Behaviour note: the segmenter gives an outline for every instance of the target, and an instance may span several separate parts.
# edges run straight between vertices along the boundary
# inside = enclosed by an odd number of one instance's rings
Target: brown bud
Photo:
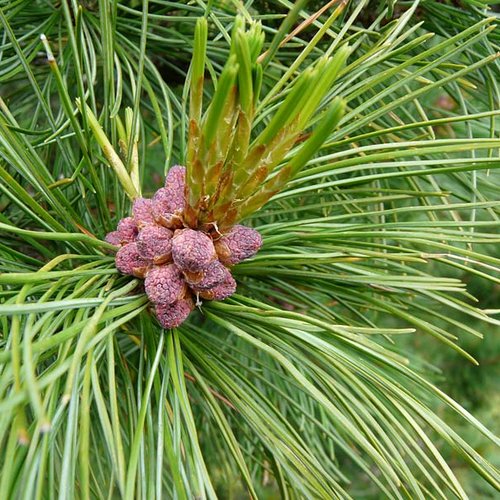
[[[185,271],[183,273],[186,281],[190,286],[199,282],[203,279],[204,275],[204,271],[193,272]]]

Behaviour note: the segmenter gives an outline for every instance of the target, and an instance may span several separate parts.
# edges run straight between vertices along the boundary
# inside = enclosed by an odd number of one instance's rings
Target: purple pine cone
[[[169,228],[182,227],[182,215],[185,205],[185,168],[181,166],[173,166],[169,171],[166,178],[165,187],[158,190],[153,197],[152,209],[155,220]]]
[[[141,227],[145,225],[154,223],[154,220],[152,210],[152,200],[145,198],[138,198],[134,201],[132,209],[133,217],[138,227]]]
[[[184,197],[185,185],[186,169],[182,166],[176,165],[171,167],[167,174],[165,182],[165,188],[171,192],[177,194],[176,201],[177,201],[176,208],[181,211],[184,207]]]
[[[256,254],[262,245],[262,238],[258,231],[241,225],[236,225],[226,235],[215,241],[215,247],[220,261],[226,265],[234,265]]]
[[[181,228],[183,224],[182,221],[182,211],[174,211],[171,201],[171,196],[166,188],[160,188],[155,194],[153,198],[153,207],[152,209],[154,218],[156,222],[168,228],[173,229]]]
[[[165,227],[154,224],[150,224],[142,228],[137,238],[137,245],[139,253],[145,258],[151,260],[156,264],[160,264],[168,262],[171,258],[172,248],[171,241],[173,236],[173,232]]]
[[[190,229],[183,229],[175,232],[172,241],[172,256],[175,263],[182,271],[189,272],[197,272],[206,269],[211,262],[217,257],[212,239],[203,232]]]
[[[138,229],[133,218],[131,217],[127,217],[120,220],[117,227],[117,230],[111,232],[106,235],[105,240],[107,242],[114,245],[119,246],[135,241],[138,233]]]
[[[106,235],[105,240],[106,242],[116,246],[121,246],[122,244],[122,236],[119,231],[114,231],[110,232]]]
[[[183,297],[186,291],[186,285],[180,272],[175,265],[170,264],[162,266],[154,267],[148,272],[145,281],[145,290],[149,300],[156,304],[168,305]]]
[[[137,235],[138,231],[137,225],[132,217],[125,217],[118,222],[117,229],[119,231],[132,240],[134,240]]]
[[[186,320],[190,313],[195,308],[191,298],[186,298],[178,300],[171,304],[167,305],[157,305],[155,309],[157,318],[161,326],[166,329],[178,327]]]
[[[188,275],[185,276],[188,284],[192,287],[193,291],[198,292],[208,290],[230,279],[231,275],[229,270],[217,260],[210,264],[206,269],[197,275],[195,279]]]
[[[232,295],[236,290],[237,285],[236,282],[230,273],[228,277],[225,281],[218,285],[208,290],[200,291],[199,294],[202,298],[209,300],[223,300]]]
[[[151,262],[141,256],[138,251],[136,242],[132,242],[125,245],[119,249],[116,255],[115,263],[118,270],[124,274],[132,275],[140,278],[144,278],[151,264]]]

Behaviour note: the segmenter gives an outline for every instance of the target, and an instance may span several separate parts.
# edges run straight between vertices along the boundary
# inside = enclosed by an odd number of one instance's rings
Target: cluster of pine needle
[[[460,391],[468,372],[476,368],[500,323],[496,301],[500,264],[496,251],[499,241],[499,37],[494,8],[485,0],[375,0],[203,2],[97,0],[93,2],[0,0],[0,471],[0,499],[145,498],[489,498],[500,488],[495,423],[477,389]],[[182,171],[183,187],[163,198],[164,182]],[[214,289],[230,280],[231,289],[215,300]],[[143,215],[155,201],[163,209]],[[168,293],[174,280],[180,286],[171,298]],[[127,244],[136,251],[131,261]]]

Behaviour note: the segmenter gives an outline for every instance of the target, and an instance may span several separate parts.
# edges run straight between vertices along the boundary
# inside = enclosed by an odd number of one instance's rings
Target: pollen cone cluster
[[[159,189],[151,199],[137,198],[133,204],[131,216],[120,220],[116,230],[107,234],[106,241],[120,247],[116,255],[116,267],[122,273],[145,279],[145,290],[149,299],[154,305],[157,319],[164,328],[173,328],[179,326],[201,300],[224,300],[236,291],[236,283],[230,271],[230,267],[254,255],[262,245],[261,235],[255,230],[241,225],[236,225],[223,235],[218,232],[215,223],[211,231],[188,228],[184,225],[185,193],[185,167],[173,166],[167,176],[165,186]]]

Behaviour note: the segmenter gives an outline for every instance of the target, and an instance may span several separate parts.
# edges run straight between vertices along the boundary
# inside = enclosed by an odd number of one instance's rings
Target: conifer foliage
[[[500,481],[495,455],[499,442],[492,429],[461,405],[460,394],[447,395],[430,362],[438,354],[469,367],[478,361],[463,348],[498,328],[498,310],[481,291],[498,287],[499,165],[499,34],[486,1],[382,0],[203,2],[140,1],[46,2],[0,1],[0,357],[0,498],[354,498],[463,498],[496,494]],[[477,482],[461,482],[464,470],[474,472]]]

